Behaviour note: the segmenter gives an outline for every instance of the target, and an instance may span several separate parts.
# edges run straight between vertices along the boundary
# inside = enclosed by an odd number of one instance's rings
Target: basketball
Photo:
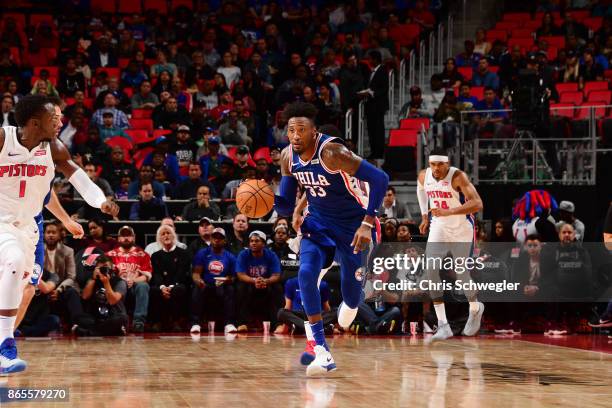
[[[260,218],[266,215],[272,210],[274,202],[274,194],[269,184],[264,180],[258,180],[252,179],[241,182],[236,194],[236,202],[239,212],[250,218]]]

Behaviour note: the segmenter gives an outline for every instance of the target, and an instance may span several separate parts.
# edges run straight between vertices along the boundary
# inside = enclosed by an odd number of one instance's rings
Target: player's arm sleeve
[[[419,205],[420,209],[422,215],[427,213],[428,211],[428,201],[426,192],[424,186],[419,182],[421,181],[417,181],[417,188],[416,192]]]
[[[274,196],[274,208],[279,216],[287,217],[291,216],[295,207],[296,197],[298,185],[297,180],[292,176],[283,175],[280,182],[279,190],[279,194]]]
[[[376,211],[381,205],[388,186],[389,178],[385,172],[377,168],[365,160],[362,160],[355,174],[355,177],[369,183],[370,189],[369,200],[366,214],[372,216],[376,216]]]
[[[103,192],[87,175],[80,167],[70,176],[69,181],[89,205],[95,208],[101,208],[102,204],[107,200]]]

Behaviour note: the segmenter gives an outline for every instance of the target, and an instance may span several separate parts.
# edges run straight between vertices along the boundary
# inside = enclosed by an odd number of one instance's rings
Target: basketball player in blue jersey
[[[445,258],[449,252],[455,259],[471,257],[475,242],[474,213],[482,210],[483,204],[479,194],[465,173],[449,164],[449,157],[445,151],[436,149],[429,155],[429,168],[418,173],[417,196],[422,216],[422,221],[419,228],[423,236],[429,231],[426,253],[427,258]],[[438,322],[437,332],[432,336],[431,341],[444,340],[454,335],[446,318],[445,306],[442,297],[444,292],[435,286],[430,292]],[[478,332],[484,308],[483,304],[477,301],[475,290],[464,290],[469,302],[469,318],[461,334],[472,337]],[[431,283],[440,283],[439,270],[434,269],[428,262],[425,276]],[[470,270],[461,274],[457,271],[457,277],[464,282],[471,281]]]
[[[361,270],[364,265],[361,252],[369,248],[371,243],[380,235],[380,225],[376,216],[376,209],[381,205],[388,183],[388,177],[384,172],[350,152],[338,138],[331,137],[317,132],[314,123],[317,110],[312,104],[297,102],[287,106],[283,113],[288,125],[288,137],[291,144],[281,152],[281,166],[282,176],[279,191],[279,195],[275,196],[275,209],[280,216],[291,216],[294,210],[298,186],[304,189],[308,206],[299,227],[302,235],[300,246],[300,266],[298,277],[304,309],[308,317],[310,331],[314,341],[314,358],[308,366],[306,372],[308,376],[323,375],[337,368],[325,340],[318,283],[322,277],[321,271],[330,266],[335,256],[340,261],[341,277],[341,288],[343,300],[338,313],[338,322],[343,328],[348,328],[356,316],[362,293],[361,279],[364,275]]]

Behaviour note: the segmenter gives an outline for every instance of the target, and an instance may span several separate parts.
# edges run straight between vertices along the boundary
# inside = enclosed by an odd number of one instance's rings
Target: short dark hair
[[[317,115],[318,112],[316,107],[312,104],[303,102],[295,102],[286,106],[284,110],[282,115],[284,120],[287,121],[294,117],[305,117],[313,121]]]
[[[493,91],[495,94],[495,89],[490,86],[485,86],[484,88],[484,92],[491,91]]]
[[[525,242],[530,241],[536,240],[541,241],[541,238],[539,234],[530,234],[526,236],[525,241]]]
[[[428,154],[432,155],[436,155],[447,156],[448,154],[448,152],[446,150],[446,149],[440,147],[436,147]]]
[[[112,112],[108,111],[104,112],[103,112],[102,116],[103,118],[108,117],[113,117],[114,119],[114,114]]]
[[[152,187],[150,188],[153,188],[153,186],[151,182],[144,182],[146,183],[141,183],[140,187],[139,188],[140,191],[143,187],[148,185]]]
[[[25,127],[30,120],[34,117],[41,115],[45,113],[47,104],[55,104],[52,99],[45,95],[33,94],[35,95],[28,95],[20,99],[15,108],[15,119],[19,127]]]
[[[106,255],[99,255],[96,259],[95,264],[98,265],[106,263],[110,263],[113,264],[113,262],[112,258]]]
[[[375,50],[376,51],[371,51],[369,54],[370,58],[373,62],[375,61],[380,63],[381,61],[382,63],[382,56],[380,52]]]
[[[396,191],[394,187],[392,186],[388,186],[387,189],[387,191],[390,191],[394,194],[396,194]]]
[[[62,225],[62,223],[56,219],[53,219],[46,223],[45,223],[44,228],[45,232],[49,226],[54,226],[58,228]]]

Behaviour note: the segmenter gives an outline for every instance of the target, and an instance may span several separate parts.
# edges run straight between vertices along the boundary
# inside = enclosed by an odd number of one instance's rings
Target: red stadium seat
[[[494,73],[498,73],[500,68],[499,66],[489,66],[489,71],[493,72]]]
[[[559,94],[563,92],[571,91],[575,92],[578,91],[578,84],[574,82],[575,83],[559,83],[555,84],[556,89]]]
[[[191,10],[193,10],[193,0],[171,0],[173,10],[174,9],[176,9],[178,7],[186,7]]]
[[[583,93],[579,91],[565,91],[567,92],[562,92],[560,95],[560,103],[571,103],[575,105],[580,105],[583,101]]]
[[[534,42],[533,38],[510,38],[508,41],[508,48],[510,49],[516,45],[518,45],[523,51],[528,52],[532,49]]]
[[[130,60],[130,58],[119,58],[118,61],[118,65],[121,70],[122,70],[126,69],[129,64]]]
[[[146,130],[150,132],[153,132],[153,121],[150,119],[135,119],[133,118],[129,120],[131,129],[142,129]]]
[[[459,73],[463,76],[466,81],[471,81],[473,74],[473,68],[471,67],[458,67],[457,69]]]
[[[116,13],[117,9],[115,0],[91,0],[91,6],[92,10],[101,13]]]
[[[417,24],[403,24],[392,28],[389,31],[389,37],[399,44],[403,46],[409,46],[415,44],[418,40],[420,33],[420,26]]]
[[[125,133],[129,135],[132,139],[133,144],[136,145],[146,143],[155,140],[155,138],[150,136],[148,131],[143,129],[127,129],[126,128]]]
[[[554,46],[560,49],[565,47],[565,38],[562,36],[543,36],[538,39],[545,40],[549,45]]]
[[[551,13],[555,24],[558,25],[562,24],[561,16],[559,11],[553,11]],[[534,16],[534,20],[537,21],[541,22],[545,12],[536,12]]]
[[[498,29],[494,29],[492,30],[488,30],[486,33],[486,37],[489,42],[493,42],[497,40],[504,42],[508,39],[508,34],[507,30]]]
[[[519,29],[515,29],[510,32],[510,37],[515,38],[529,38],[533,39],[533,30],[524,28],[517,28]]]
[[[142,14],[142,6],[140,1],[125,1],[119,0],[119,6],[118,13],[125,14]]]
[[[388,146],[390,147],[413,146],[417,146],[417,140],[419,131],[416,129],[391,129],[390,132],[390,136]]]
[[[56,66],[36,66],[38,67],[34,67],[33,72],[34,72],[34,76],[40,76],[40,74],[42,70],[46,70],[49,72],[49,76],[52,77],[58,78],[59,76],[59,68]]]
[[[120,79],[121,75],[121,73],[120,68],[106,67],[101,67],[97,68],[96,73],[100,72],[101,71],[105,71],[107,74],[109,79],[115,77]]]
[[[533,31],[537,31],[538,27],[539,29],[542,23],[541,20],[531,20],[529,21],[525,21],[522,26],[522,28],[526,29],[530,29]]]
[[[506,13],[502,16],[502,20],[505,21],[518,22],[522,23],[522,22],[531,20],[531,15],[528,13]]]
[[[167,0],[144,0],[144,9],[145,11],[152,10],[156,10],[159,14],[163,14],[164,15],[168,14],[168,4]]]
[[[588,95],[591,91],[598,90],[607,90],[609,89],[609,85],[607,81],[590,81],[585,83],[583,91],[585,95],[589,96]]]
[[[154,147],[147,147],[140,149],[135,152],[133,158],[134,165],[135,165],[137,169],[141,168],[144,161],[148,155],[154,151]]]
[[[612,95],[612,92],[608,90],[593,90],[587,94],[587,102],[596,102],[606,104],[610,104]]]
[[[150,109],[133,109],[132,112],[132,118],[135,119],[150,119],[152,116],[152,110]]]
[[[482,87],[471,87],[470,91],[470,95],[475,97],[479,100],[485,99],[484,98],[484,87],[480,86]]]
[[[237,159],[236,152],[237,154],[237,147],[235,146],[228,149],[228,157],[234,161],[238,160]]]
[[[566,103],[560,103],[556,104],[550,104],[550,112],[552,116],[572,118],[574,117],[574,108],[575,108],[574,104]]]
[[[507,32],[508,32],[518,27],[520,27],[520,23],[516,22],[504,21],[498,21],[495,26],[496,31],[497,30],[503,30]]]
[[[11,18],[14,20],[21,29],[25,28],[26,24],[26,15],[22,13],[3,13],[2,18],[3,22]]]
[[[589,10],[567,10],[571,15],[573,20],[576,21],[580,22],[584,20],[585,19],[590,17],[591,13]]]
[[[601,28],[603,21],[603,17],[589,17],[580,22],[585,25],[588,28],[593,31],[597,31]]]
[[[10,47],[11,58],[14,63],[19,66],[21,65],[21,52],[19,48],[17,47]]]
[[[272,161],[270,154],[270,152],[269,147],[261,147],[254,153],[253,158],[254,161],[257,161],[261,159],[265,159],[268,163],[271,163]]]
[[[426,118],[406,118],[401,120],[400,121],[400,129],[414,129],[421,130],[423,126],[427,131],[430,126],[430,119]]]
[[[154,131],[153,129],[152,136],[153,140],[155,140],[160,137],[163,136],[167,135],[172,133],[172,131],[168,129],[155,129]]]
[[[123,90],[122,90],[125,94],[127,98],[131,98],[133,96],[134,92],[133,88],[129,87],[125,87],[127,88],[123,88]]]
[[[594,109],[595,118],[601,118],[605,117],[606,107],[602,103],[596,102],[588,102],[576,108],[576,115],[575,119],[589,119],[592,110]]]
[[[94,100],[94,98],[85,98],[83,101],[83,105],[88,108],[88,109],[93,110]]]
[[[612,69],[609,69],[604,71],[604,78],[606,78],[606,80],[611,81],[612,79]]]
[[[47,22],[50,26],[54,27],[55,25],[52,14],[31,14],[29,20],[30,25],[34,27],[38,26],[39,24],[43,22]]]
[[[133,148],[132,144],[125,138],[120,136],[116,136],[105,140],[106,144],[112,147],[117,146],[121,147],[124,153],[124,161],[127,163],[131,163],[132,160],[130,152]]]

